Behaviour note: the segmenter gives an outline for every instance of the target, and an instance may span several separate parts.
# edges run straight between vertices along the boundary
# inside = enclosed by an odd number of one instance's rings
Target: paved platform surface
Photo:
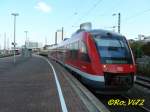
[[[53,70],[49,63],[44,59],[40,57],[35,56],[27,58],[23,58],[19,56],[17,56],[16,64],[14,66],[13,61],[13,57],[9,57],[2,59],[0,59],[0,112],[63,112],[62,107],[61,100],[55,78]],[[62,94],[64,98],[67,109],[68,112],[88,112],[87,106],[85,105],[81,99],[70,85],[65,77],[66,71],[61,70],[62,68],[53,62],[52,63],[53,65],[55,70],[62,90]]]

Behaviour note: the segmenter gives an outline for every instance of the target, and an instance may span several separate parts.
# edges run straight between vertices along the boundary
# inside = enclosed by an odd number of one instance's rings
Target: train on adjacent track
[[[123,93],[128,91],[133,85],[135,81],[136,77],[136,67],[133,54],[132,53],[131,49],[127,40],[124,36],[118,33],[113,32],[105,30],[97,29],[86,30],[84,29],[79,29],[79,30],[75,32],[72,36],[72,37],[53,47],[49,49],[49,57],[59,62],[72,71],[77,73],[83,83],[87,85],[91,88],[97,91],[104,93]]]

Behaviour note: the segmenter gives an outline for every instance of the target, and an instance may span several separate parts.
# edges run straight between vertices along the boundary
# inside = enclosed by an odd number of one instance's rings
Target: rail
[[[137,79],[135,83],[148,89],[150,89],[150,79],[145,77],[139,76],[137,76]]]

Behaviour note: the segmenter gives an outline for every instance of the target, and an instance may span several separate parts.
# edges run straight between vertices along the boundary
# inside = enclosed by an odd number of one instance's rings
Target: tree
[[[147,43],[142,46],[142,50],[144,54],[145,55],[150,56],[150,42]]]
[[[143,43],[139,41],[135,41],[137,42],[130,43],[131,48],[136,59],[137,58],[141,58],[143,54],[142,48],[143,44]]]

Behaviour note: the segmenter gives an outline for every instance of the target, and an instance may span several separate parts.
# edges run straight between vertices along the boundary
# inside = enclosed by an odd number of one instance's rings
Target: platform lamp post
[[[15,41],[16,35],[16,16],[20,16],[19,15],[18,13],[13,13],[10,15],[14,16],[14,43],[13,41],[14,49],[14,65],[16,61],[15,56],[16,44],[16,39]]]

